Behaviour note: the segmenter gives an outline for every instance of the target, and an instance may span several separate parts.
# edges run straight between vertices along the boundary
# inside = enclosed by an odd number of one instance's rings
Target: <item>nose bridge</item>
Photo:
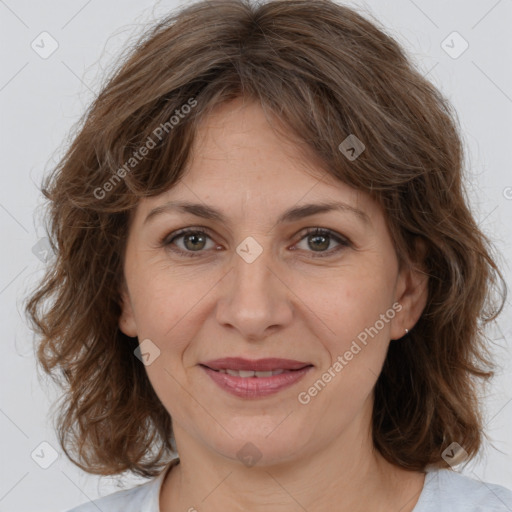
[[[233,267],[223,288],[217,311],[217,320],[224,325],[230,325],[238,330],[240,335],[246,338],[256,339],[263,336],[268,327],[282,326],[290,321],[292,315],[289,302],[288,289],[278,277],[272,249],[259,243],[253,237],[247,237],[236,249],[236,253],[233,258]]]
[[[244,241],[237,247],[237,254],[234,258],[234,280],[236,284],[235,288],[244,294],[244,300],[246,299],[245,295],[254,297],[259,300],[265,297],[260,297],[261,294],[268,295],[265,299],[266,303],[271,296],[269,288],[273,286],[271,280],[275,273],[272,269],[275,265],[270,247],[262,248],[259,252],[253,241]]]

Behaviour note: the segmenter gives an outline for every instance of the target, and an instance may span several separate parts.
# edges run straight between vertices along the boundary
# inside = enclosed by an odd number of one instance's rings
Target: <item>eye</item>
[[[165,236],[160,245],[167,247],[174,252],[190,257],[196,257],[194,253],[201,252],[205,247],[206,240],[211,238],[203,228],[187,228],[171,234],[172,238]],[[183,238],[184,249],[177,246],[178,248],[173,247],[173,244],[177,245],[175,241]]]
[[[207,244],[208,239],[214,244],[209,249],[216,247],[212,239],[204,228],[186,228],[173,233],[163,238],[159,244],[163,247],[167,247],[172,251],[184,256],[191,257],[200,256],[205,249],[208,249]],[[345,238],[328,229],[322,228],[309,228],[302,237],[299,242],[308,239],[308,247],[313,248],[313,257],[325,257],[330,256],[350,246],[350,242]],[[339,246],[330,250],[326,250],[331,244],[334,240]],[[175,242],[181,239],[183,243],[182,247]]]
[[[307,239],[307,246],[315,249],[311,252],[318,253],[313,255],[313,257],[328,257],[350,246],[350,242],[345,238],[337,234],[330,230],[323,228],[309,228],[304,236],[301,238],[300,242]],[[338,247],[335,248],[328,251],[324,250],[330,245],[333,240],[338,243]]]

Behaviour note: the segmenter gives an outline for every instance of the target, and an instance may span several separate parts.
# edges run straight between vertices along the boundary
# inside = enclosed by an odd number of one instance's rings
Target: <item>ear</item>
[[[428,297],[428,275],[423,269],[423,264],[426,251],[426,246],[423,240],[418,238],[416,240],[415,261],[413,265],[409,262],[405,263],[400,271],[397,282],[395,300],[403,307],[392,321],[391,332],[391,339],[396,340],[401,338],[406,334],[405,329],[411,330],[419,319],[426,305]]]
[[[137,332],[134,314],[126,283],[124,279],[123,280],[120,291],[121,299],[121,314],[119,318],[119,329],[126,335],[130,337],[137,337]]]

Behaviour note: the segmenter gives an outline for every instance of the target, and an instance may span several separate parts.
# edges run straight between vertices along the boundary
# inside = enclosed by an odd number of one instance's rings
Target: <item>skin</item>
[[[382,209],[366,194],[328,176],[312,155],[306,156],[295,143],[276,134],[259,104],[238,99],[222,105],[200,126],[186,174],[178,184],[162,195],[140,201],[130,226],[125,256],[123,302],[119,326],[125,334],[151,340],[161,352],[146,368],[152,386],[171,416],[181,463],[166,475],[160,496],[161,511],[188,510],[214,511],[271,510],[279,512],[315,511],[412,511],[423,487],[424,473],[406,471],[388,463],[374,449],[371,437],[372,392],[384,361],[390,340],[398,340],[416,323],[427,302],[427,283],[424,274],[406,265],[401,271]],[[268,397],[250,400],[236,397],[217,387],[198,363],[230,355],[254,359],[278,356],[312,363],[315,367],[299,383]],[[307,405],[299,403],[297,396],[307,389],[349,349],[353,340],[397,303],[403,307]],[[366,213],[371,223],[367,225],[354,214],[346,211],[323,212],[288,224],[277,224],[277,218],[289,207],[332,200],[342,201]],[[208,204],[222,211],[229,223],[221,223],[178,211],[164,213],[143,224],[149,210],[172,199]],[[158,241],[182,228],[202,227],[209,229],[208,238],[197,241],[184,235],[165,247]],[[236,253],[237,246],[250,235],[262,247],[262,253],[250,264]],[[236,454],[248,442],[255,444],[262,456],[255,466],[246,467]],[[350,241],[345,247],[331,237],[328,244],[306,233],[307,228],[322,227]],[[171,247],[197,255],[191,258],[171,251]]]

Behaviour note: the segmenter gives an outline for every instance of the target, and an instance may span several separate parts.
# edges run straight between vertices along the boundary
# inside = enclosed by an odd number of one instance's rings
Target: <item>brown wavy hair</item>
[[[390,463],[411,470],[424,470],[425,466],[446,467],[440,453],[455,440],[474,458],[482,446],[483,425],[477,388],[495,374],[484,327],[502,311],[507,290],[489,239],[481,232],[472,215],[464,183],[464,150],[457,115],[445,97],[417,70],[403,48],[375,20],[328,0],[279,0],[253,4],[248,0],[198,1],[160,20],[129,46],[81,120],[63,158],[41,184],[46,203],[46,230],[56,258],[49,262],[45,276],[27,299],[26,314],[37,337],[37,357],[40,367],[63,388],[56,424],[60,444],[69,458],[87,472],[108,475],[129,471],[145,477],[156,476],[176,453],[171,418],[153,390],[142,363],[133,355],[139,341],[123,334],[119,328],[124,249],[132,214],[140,198],[158,195],[172,187],[183,174],[199,122],[219,104],[240,97],[258,101],[265,110],[273,113],[302,144],[314,152],[331,176],[370,195],[383,207],[400,263],[420,266],[429,277],[428,302],[416,326],[399,342],[392,342],[374,391],[373,444]],[[367,146],[358,158],[350,162],[338,147],[352,133]],[[426,250],[422,257],[415,251],[416,238],[424,241]]]

